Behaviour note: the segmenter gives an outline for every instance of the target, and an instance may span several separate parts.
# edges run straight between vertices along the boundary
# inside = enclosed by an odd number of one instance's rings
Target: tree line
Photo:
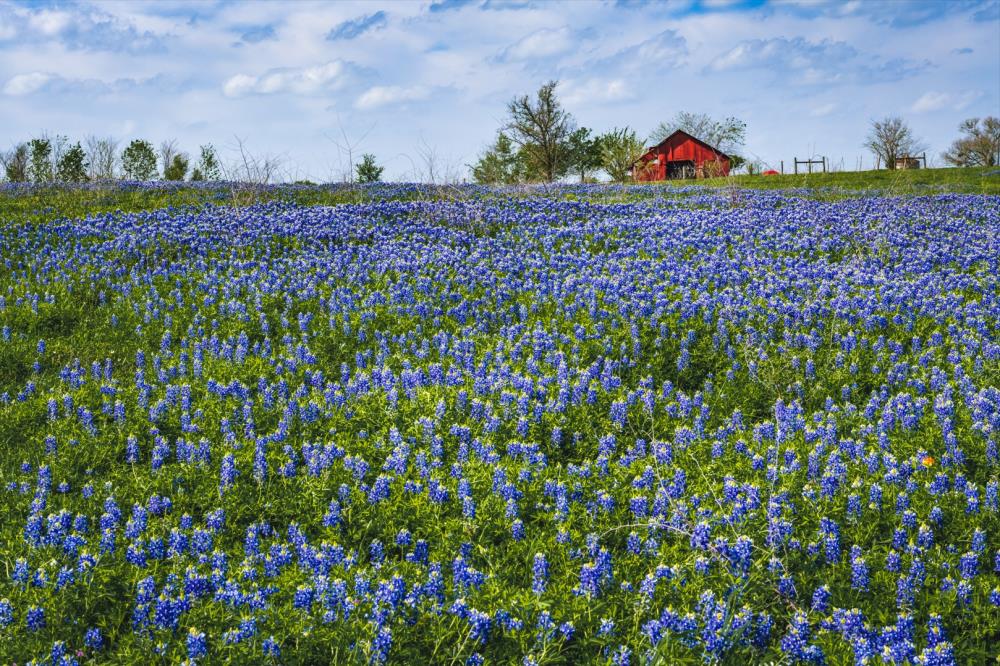
[[[625,182],[632,178],[633,168],[648,148],[637,132],[629,127],[615,128],[598,135],[589,128],[577,126],[573,116],[562,107],[557,95],[558,81],[550,81],[539,88],[534,97],[527,95],[517,96],[507,104],[507,119],[499,130],[493,143],[486,148],[471,167],[476,182],[492,184],[512,184],[528,182],[551,182],[573,175],[583,182],[601,170],[614,182]],[[677,130],[682,130],[728,154],[733,171],[744,167],[750,175],[763,170],[759,162],[748,160],[739,154],[746,138],[746,123],[734,116],[719,120],[706,114],[682,111],[668,121],[662,122],[649,134],[648,143],[656,145]],[[961,167],[994,166],[1000,163],[1000,119],[989,117],[984,119],[972,118],[962,122],[959,129],[962,134],[942,156],[948,164]],[[914,157],[926,148],[899,116],[873,121],[864,145],[874,154],[882,167],[892,170],[901,166],[901,159]]]
[[[470,167],[474,181],[486,184],[511,184],[554,181],[570,177],[586,182],[602,171],[615,183],[631,180],[634,166],[646,151],[646,144],[632,127],[616,127],[599,134],[578,124],[557,98],[558,81],[548,81],[533,95],[516,96],[507,104],[507,118],[491,143]],[[6,181],[41,183],[61,182],[80,183],[118,180],[211,181],[270,182],[279,166],[275,158],[256,158],[248,154],[238,139],[240,160],[227,170],[212,144],[200,145],[197,160],[180,150],[176,140],[162,141],[157,150],[151,142],[136,138],[119,151],[120,143],[112,137],[92,137],[72,143],[63,135],[42,135],[0,152],[0,168]],[[746,123],[734,116],[718,120],[702,113],[683,111],[657,126],[647,138],[654,145],[680,129],[729,155],[733,171],[743,166],[751,174],[761,171],[761,164],[738,155],[746,137]],[[959,125],[960,136],[941,157],[950,165],[964,167],[1000,165],[1000,118],[969,118]],[[903,158],[915,157],[925,146],[899,116],[872,121],[865,145],[885,169],[897,169]],[[384,169],[369,152],[352,169],[353,183],[380,182]]]
[[[121,144],[113,137],[89,137],[83,141],[70,142],[66,135],[44,135],[19,143],[7,151],[0,151],[0,171],[6,181],[41,184],[59,182],[69,183],[100,182],[119,180],[144,181],[224,181],[271,182],[278,174],[280,159],[251,155],[237,137],[237,158],[230,166],[224,165],[212,143],[200,146],[196,160],[179,148],[177,140],[172,139],[161,142],[158,148],[146,140],[136,138],[119,150]],[[372,154],[364,154],[358,164],[354,165],[354,182],[368,183],[380,181],[384,170]]]
[[[1000,118],[988,117],[984,119],[971,118],[964,121],[958,126],[961,134],[941,156],[947,164],[958,167],[992,167],[1000,164]],[[925,150],[925,145],[915,134],[910,126],[899,116],[890,116],[880,120],[873,120],[864,145],[875,155],[878,163],[889,169],[900,168],[902,160],[915,157]]]
[[[646,144],[634,129],[627,127],[616,127],[597,135],[591,128],[578,126],[573,116],[562,105],[557,95],[558,80],[543,84],[534,96],[524,95],[513,98],[507,105],[507,119],[499,130],[493,143],[486,148],[471,167],[473,178],[481,184],[512,184],[528,182],[551,182],[567,177],[577,177],[584,182],[602,170],[612,181],[623,182],[631,179],[633,166],[646,151]],[[653,143],[658,143],[675,131],[682,130],[707,142],[730,156],[732,168],[738,168],[746,162],[737,152],[745,140],[746,124],[738,118],[714,119],[704,113],[680,112],[673,119],[660,123],[648,138]]]
[[[161,179],[167,181],[218,181],[224,179],[224,171],[214,147],[210,144],[200,146],[198,160],[193,162],[188,154],[178,149],[176,140],[164,140],[157,149],[148,141],[139,138],[132,141],[119,152],[119,141],[110,137],[89,137],[83,142],[72,142],[64,135],[43,135],[18,144],[8,151],[0,153],[0,165],[7,181],[40,183],[63,182],[75,183],[108,181],[120,179],[142,181]]]

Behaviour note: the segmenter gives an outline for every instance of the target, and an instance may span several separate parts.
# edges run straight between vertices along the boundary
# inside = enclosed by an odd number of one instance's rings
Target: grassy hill
[[[695,180],[670,181],[679,185],[701,184],[711,186],[733,186],[757,189],[833,188],[853,191],[877,191],[889,194],[925,194],[952,192],[1000,195],[1000,168],[938,168],[894,171],[886,170],[854,172],[840,172],[766,176],[739,175],[726,178]]]
[[[223,183],[158,183],[144,184],[112,183],[104,185],[0,185],[0,225],[15,222],[42,222],[64,217],[75,218],[104,212],[150,210],[233,203],[231,187]],[[875,171],[766,176],[739,175],[726,178],[669,181],[626,188],[614,187],[617,196],[649,195],[648,187],[668,188],[684,186],[729,187],[753,189],[812,190],[815,197],[838,199],[868,192],[889,195],[937,194],[949,192],[1000,195],[1000,168],[944,168],[901,171]],[[292,184],[272,185],[261,189],[258,195],[261,200],[281,200],[303,205],[330,205],[361,202],[372,199],[432,199],[454,196],[456,192],[474,196],[484,191],[474,186],[442,187],[387,183],[361,188],[337,184],[315,185]],[[581,194],[574,184],[567,184],[565,196],[576,198]],[[538,192],[533,186],[527,186],[524,192]]]

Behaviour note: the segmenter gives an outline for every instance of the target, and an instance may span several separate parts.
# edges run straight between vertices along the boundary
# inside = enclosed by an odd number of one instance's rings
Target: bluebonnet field
[[[880,663],[947,664],[992,661],[1000,648],[998,481],[1000,408],[1000,197],[972,195],[816,199],[805,194],[593,186],[512,193],[468,188],[460,197],[410,197],[371,188],[369,203],[323,207],[274,202],[238,209],[215,205],[5,225],[0,230],[0,475],[0,654],[4,662],[82,663],[289,663]]]

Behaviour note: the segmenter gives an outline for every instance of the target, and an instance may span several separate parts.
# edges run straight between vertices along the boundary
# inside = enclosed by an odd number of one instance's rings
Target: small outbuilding
[[[718,149],[695,137],[681,130],[677,130],[655,146],[651,147],[636,163],[633,168],[633,176],[636,181],[646,182],[673,179],[702,178],[728,175],[731,167],[731,158]]]

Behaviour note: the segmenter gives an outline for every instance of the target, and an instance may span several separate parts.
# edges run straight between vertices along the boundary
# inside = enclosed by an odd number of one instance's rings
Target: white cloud
[[[0,40],[15,40],[28,43],[57,43],[70,50],[145,53],[163,52],[169,35],[139,29],[132,20],[111,13],[103,8],[83,5],[71,6],[65,9],[21,7],[3,2],[0,6]]]
[[[129,93],[141,89],[147,93],[176,93],[184,89],[185,83],[173,77],[161,74],[141,79],[125,77],[113,80],[104,80],[96,78],[67,77],[47,72],[31,72],[16,75],[8,80],[3,87],[3,93],[9,96],[24,97],[31,95],[44,93],[59,94],[75,94],[93,97],[118,93]]]
[[[744,40],[711,61],[707,68],[708,73],[760,69],[782,76],[785,81],[800,85],[894,82],[925,70],[931,65],[928,61],[918,62],[904,58],[884,59],[876,55],[863,53],[847,42],[827,39],[813,41],[803,37]]]
[[[570,105],[619,101],[633,98],[633,93],[625,80],[620,78],[612,79],[599,79],[593,78],[582,81],[567,80],[562,87],[561,96],[564,102]]]
[[[549,57],[567,52],[573,47],[572,31],[567,27],[553,29],[545,28],[534,32],[526,36],[506,49],[501,55],[501,60],[523,61]]]
[[[30,16],[28,20],[29,25],[42,34],[49,37],[57,35],[72,24],[73,18],[69,13],[60,11],[43,10]]]
[[[257,77],[243,74],[237,74],[226,81],[223,85],[223,93],[228,97],[238,97],[252,92],[258,80]]]
[[[824,117],[830,115],[837,107],[837,103],[830,103],[824,104],[814,108],[810,111],[810,116],[815,117]]]
[[[954,107],[953,108],[958,111],[963,110],[982,97],[983,93],[977,90],[975,91],[968,91],[957,96]]]
[[[912,111],[918,113],[939,110],[946,107],[951,100],[951,96],[947,93],[933,92],[927,92],[916,101],[911,108]]]
[[[659,70],[677,68],[683,63],[689,52],[685,38],[673,30],[665,30],[643,41],[620,50],[612,55],[596,63],[595,67],[644,71]]]
[[[598,132],[626,124],[643,133],[681,109],[742,118],[748,123],[747,151],[775,164],[807,149],[854,163],[869,119],[897,112],[907,114],[931,152],[945,148],[963,117],[989,115],[997,107],[996,21],[972,20],[969,9],[952,9],[917,23],[898,24],[904,3],[864,3],[844,12],[844,0],[726,10],[697,11],[696,0],[682,0],[679,6],[642,3],[507,2],[500,12],[494,0],[474,0],[465,11],[430,12],[428,2],[387,4],[385,28],[363,39],[326,41],[330,28],[376,10],[337,3],[197,3],[13,4],[0,0],[0,96],[11,141],[48,126],[73,136],[102,133],[150,138],[178,137],[189,151],[202,142],[220,144],[235,133],[256,138],[258,150],[283,155],[313,181],[331,176],[329,143],[323,136],[334,120],[355,138],[370,129],[374,116],[408,106],[419,110],[398,122],[380,122],[365,140],[365,149],[379,155],[412,153],[419,136],[463,164],[470,163],[504,120],[506,102],[516,95],[532,93],[545,79],[560,79],[559,95],[581,124]],[[274,37],[234,50],[233,39],[255,27]],[[919,108],[944,104],[939,110],[915,114],[911,109],[928,91],[948,97],[923,99]],[[386,178],[405,177],[408,166],[387,162]]]
[[[821,68],[826,63],[834,68],[857,56],[857,50],[845,43],[827,40],[812,42],[802,38],[788,39],[782,38],[745,40],[711,62],[710,70],[721,71],[759,67],[779,67],[783,69],[807,70],[811,68]]]
[[[284,68],[271,70],[259,76],[240,73],[231,77],[223,84],[223,93],[228,97],[238,97],[249,94],[263,94],[290,93],[306,95],[337,87],[341,83],[347,69],[343,61],[337,60],[320,65],[302,68]]]
[[[982,91],[967,91],[960,94],[955,94],[933,91],[928,91],[915,101],[910,110],[915,113],[924,113],[950,109],[957,111],[963,110],[982,96]]]
[[[399,86],[374,86],[362,94],[356,101],[354,106],[358,109],[367,110],[398,103],[426,99],[431,92],[424,86],[403,87]]]
[[[19,74],[12,77],[5,83],[3,90],[4,94],[14,96],[28,95],[39,90],[55,78],[54,74],[39,72],[33,72],[31,73]]]

